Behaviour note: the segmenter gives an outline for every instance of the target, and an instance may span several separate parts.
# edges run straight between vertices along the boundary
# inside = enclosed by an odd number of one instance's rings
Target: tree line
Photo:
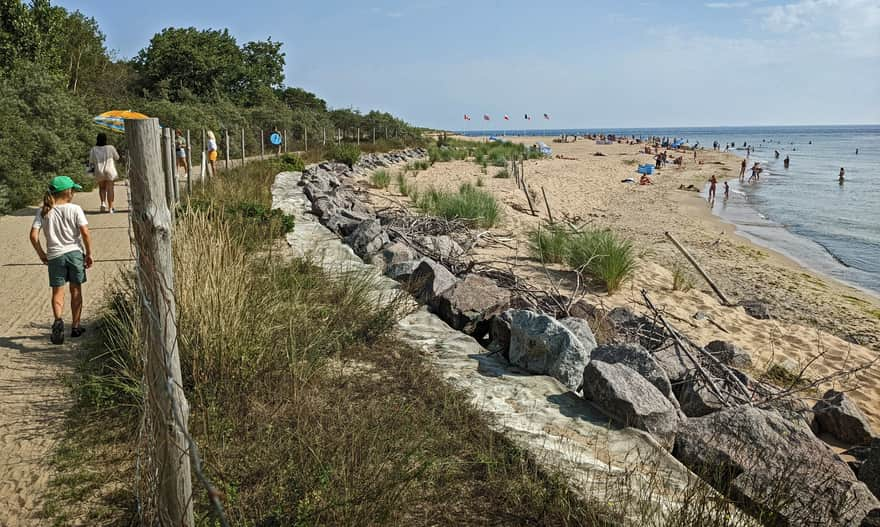
[[[0,0],[0,214],[36,201],[50,176],[62,173],[78,178],[83,174],[88,150],[99,130],[91,122],[93,116],[111,109],[135,110],[160,119],[161,124],[182,129],[249,130],[248,144],[257,142],[253,130],[290,130],[299,138],[304,133],[317,140],[325,129],[329,138],[337,130],[393,130],[412,135],[417,130],[386,112],[328,108],[326,101],[304,89],[285,85],[283,43],[270,38],[241,44],[226,29],[166,28],[155,34],[133,59],[122,59],[107,48],[105,36],[93,17],[50,4],[50,0]]]

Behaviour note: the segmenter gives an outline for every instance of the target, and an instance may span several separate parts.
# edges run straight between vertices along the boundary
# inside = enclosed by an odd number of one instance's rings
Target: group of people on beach
[[[83,301],[82,286],[87,280],[86,270],[93,266],[93,247],[86,215],[81,206],[73,203],[74,193],[84,189],[69,176],[58,175],[50,181],[44,194],[42,206],[37,210],[29,232],[29,240],[41,262],[47,266],[51,291],[51,303],[54,319],[51,329],[50,342],[61,345],[64,341],[64,322],[65,288],[69,289],[72,320],[69,334],[71,338],[78,338],[86,332],[81,323]],[[99,189],[100,212],[114,214],[115,182],[118,177],[116,163],[121,157],[113,145],[108,143],[106,133],[98,133],[94,146],[89,151],[87,173],[92,174]],[[175,131],[175,154],[177,167],[188,171],[188,145],[180,130]],[[213,132],[207,131],[207,162],[213,176],[217,157],[217,143]],[[40,239],[41,230],[45,239],[45,250]]]

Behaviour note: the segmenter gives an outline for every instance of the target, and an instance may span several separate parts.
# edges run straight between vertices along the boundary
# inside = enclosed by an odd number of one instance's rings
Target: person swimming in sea
[[[784,168],[788,169],[790,164],[790,156],[789,158],[788,154],[784,160]]]
[[[839,177],[839,184],[843,184],[845,180],[845,171],[844,167],[842,167],[840,168]]]
[[[776,159],[778,159],[780,156],[780,154],[778,150],[774,150],[774,154]]]

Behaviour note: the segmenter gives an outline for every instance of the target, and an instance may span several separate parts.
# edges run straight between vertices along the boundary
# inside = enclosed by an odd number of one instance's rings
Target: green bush
[[[291,153],[286,153],[280,157],[279,163],[282,171],[297,172],[302,172],[305,168],[305,163],[298,155]]]
[[[488,228],[498,224],[502,216],[501,207],[492,195],[469,184],[463,184],[457,193],[443,191],[432,188],[420,194],[416,202],[418,207],[430,214],[449,219],[458,219],[465,220],[481,227]]]
[[[370,182],[372,186],[376,188],[380,188],[384,189],[388,187],[391,181],[390,174],[385,170],[380,169],[373,172],[370,176]]]
[[[356,144],[345,143],[339,143],[341,144],[332,145],[326,150],[326,155],[329,160],[347,164],[349,167],[353,167],[361,157],[361,151]]]
[[[510,178],[510,174],[508,170],[505,168],[496,173],[493,177],[496,178],[501,178],[503,179]]]
[[[581,232],[573,233],[568,240],[566,251],[566,258],[567,264],[579,272],[595,279],[602,283],[609,293],[616,291],[625,280],[632,276],[636,266],[635,257],[635,251],[631,242],[618,236],[609,230],[595,229],[589,229]]]
[[[413,189],[410,187],[409,183],[406,178],[406,171],[397,173],[396,178],[396,182],[400,193],[404,196],[408,196]]]

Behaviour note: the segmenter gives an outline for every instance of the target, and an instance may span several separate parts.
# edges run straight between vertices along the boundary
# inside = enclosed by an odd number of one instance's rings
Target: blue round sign
[[[280,145],[282,142],[282,138],[281,134],[277,132],[274,132],[270,134],[269,139],[272,145]]]

